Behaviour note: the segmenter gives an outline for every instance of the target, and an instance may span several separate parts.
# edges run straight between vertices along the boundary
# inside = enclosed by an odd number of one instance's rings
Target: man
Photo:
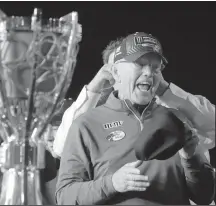
[[[192,142],[186,142],[183,148],[176,154],[170,158],[164,161],[154,160],[144,162],[136,160],[134,152],[133,145],[136,141],[140,131],[145,130],[145,121],[149,118],[156,108],[161,107],[167,109],[156,102],[154,97],[160,82],[159,74],[165,59],[162,54],[161,50],[161,46],[157,39],[144,33],[135,33],[127,37],[115,51],[114,60],[114,64],[111,71],[116,83],[116,90],[109,97],[106,103],[82,115],[74,121],[68,133],[62,155],[56,193],[56,197],[58,204],[77,204],[81,205],[94,204],[128,204],[133,205],[137,204],[141,205],[150,204],[189,204],[189,199],[191,199],[197,204],[209,204],[213,200],[214,192],[214,177],[212,169],[202,150],[202,145],[197,145],[196,141]]]
[[[168,107],[174,108],[180,110],[185,116],[192,124],[193,128],[197,130],[201,141],[205,146],[206,150],[210,149],[215,147],[215,105],[211,104],[209,100],[202,96],[198,95],[193,95],[183,90],[174,84],[172,83],[168,84],[164,79],[161,72],[160,75],[161,81],[157,92],[158,96],[158,101],[162,104]],[[106,99],[109,94],[111,90],[110,89],[104,90],[104,89],[108,88],[114,83],[110,70],[112,66],[113,62],[114,53],[115,49],[119,46],[124,38],[119,39],[111,42],[103,52],[103,57],[104,65],[99,71],[92,81],[86,86],[82,90],[76,101],[72,104],[70,108],[65,112],[60,126],[55,137],[53,148],[55,155],[61,157],[62,152],[66,137],[69,129],[72,123],[76,118],[90,109],[95,107],[105,102],[104,99]],[[104,91],[105,95],[101,97],[101,91]],[[111,82],[111,85],[108,84],[108,81]]]

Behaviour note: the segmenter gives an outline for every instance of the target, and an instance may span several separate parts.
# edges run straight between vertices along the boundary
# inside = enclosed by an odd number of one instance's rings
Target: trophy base
[[[0,205],[23,205],[25,201],[28,205],[41,205],[45,204],[45,200],[43,198],[41,193],[40,182],[40,177],[39,170],[29,171],[28,172],[28,194],[26,200],[24,200],[24,191],[23,184],[24,178],[23,171],[17,171],[16,169],[12,168],[4,172],[2,182],[1,194],[0,199]]]

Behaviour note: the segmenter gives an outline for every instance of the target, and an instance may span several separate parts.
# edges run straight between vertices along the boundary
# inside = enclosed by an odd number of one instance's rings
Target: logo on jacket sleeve
[[[125,137],[125,133],[122,131],[115,131],[113,132],[112,132],[105,138],[109,141],[118,141],[124,138]]]
[[[111,129],[112,128],[121,126],[123,123],[123,121],[116,121],[114,122],[103,124],[104,129]]]

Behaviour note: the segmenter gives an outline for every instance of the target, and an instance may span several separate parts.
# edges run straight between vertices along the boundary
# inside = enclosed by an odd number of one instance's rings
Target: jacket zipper
[[[139,122],[141,128],[141,132],[143,130],[144,126],[143,127],[143,122],[141,120],[131,108],[130,110],[130,108],[125,100],[124,101],[124,102],[129,110],[131,111]],[[151,103],[152,101],[152,99],[146,108],[145,108],[141,115],[141,118]]]
[[[139,117],[130,109],[125,100],[124,101],[127,107],[134,115],[139,122],[140,123],[141,131],[143,130],[143,125]]]

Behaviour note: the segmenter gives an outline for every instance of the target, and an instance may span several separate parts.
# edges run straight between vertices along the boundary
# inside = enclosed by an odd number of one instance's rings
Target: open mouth
[[[138,83],[137,86],[139,90],[144,91],[145,91],[145,92],[150,90],[151,86],[151,84],[147,82],[142,82],[144,83]]]

